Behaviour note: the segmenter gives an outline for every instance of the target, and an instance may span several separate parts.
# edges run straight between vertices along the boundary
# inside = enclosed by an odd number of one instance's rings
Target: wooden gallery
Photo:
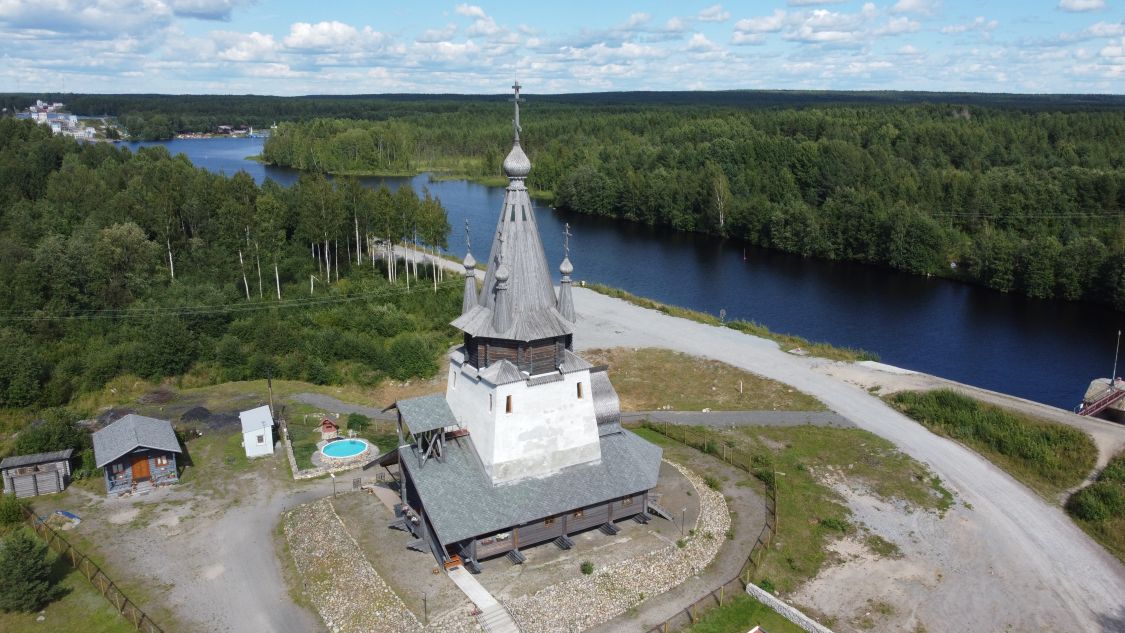
[[[461,560],[470,571],[480,571],[478,561],[505,554],[516,563],[524,561],[519,549],[550,541],[565,549],[572,545],[568,535],[594,528],[615,535],[618,520],[648,521],[650,512],[665,514],[654,506],[647,493],[657,485],[662,450],[620,426],[620,402],[604,368],[596,368],[572,351],[575,313],[571,295],[572,266],[567,253],[560,266],[561,284],[556,296],[525,181],[532,165],[519,143],[519,88],[516,84],[515,142],[503,165],[509,183],[492,243],[482,290],[478,296],[473,256],[466,254],[463,312],[452,324],[464,333],[464,345],[451,353],[446,393],[401,400],[390,406],[398,411],[399,448],[376,460],[385,467],[398,463],[401,501],[393,527],[410,531],[415,538],[410,548],[431,552],[440,563]]]

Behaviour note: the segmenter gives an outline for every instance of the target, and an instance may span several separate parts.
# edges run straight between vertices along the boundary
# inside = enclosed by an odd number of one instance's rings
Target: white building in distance
[[[267,404],[257,408],[239,413],[241,423],[243,439],[242,443],[247,457],[251,458],[273,454],[274,445],[272,412]]]

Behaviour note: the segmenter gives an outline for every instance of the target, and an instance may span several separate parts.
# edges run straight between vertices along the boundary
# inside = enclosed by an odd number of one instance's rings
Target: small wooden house
[[[3,480],[3,490],[5,494],[13,493],[18,497],[27,497],[62,492],[69,483],[71,472],[71,460],[73,448],[60,451],[9,457],[0,462],[0,474]]]
[[[130,414],[94,433],[93,438],[96,466],[104,470],[107,494],[113,496],[150,489],[156,486],[176,483],[178,479],[177,456],[183,453],[170,422],[134,414]]]
[[[325,417],[320,423],[319,428],[322,440],[331,440],[339,438],[339,425],[335,422]]]
[[[242,444],[248,458],[274,454],[273,420],[271,410],[267,404],[250,410],[239,413],[243,438]]]

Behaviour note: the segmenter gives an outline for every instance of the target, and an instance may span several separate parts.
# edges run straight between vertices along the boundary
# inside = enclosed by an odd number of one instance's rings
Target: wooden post
[[[725,592],[725,585],[720,586],[719,606],[721,607],[723,605]]]

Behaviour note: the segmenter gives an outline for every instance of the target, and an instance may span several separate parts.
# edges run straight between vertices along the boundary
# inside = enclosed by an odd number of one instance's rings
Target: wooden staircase
[[[478,622],[485,633],[521,633],[520,629],[506,608],[498,602],[480,611],[482,612],[476,616]]]
[[[1077,413],[1081,416],[1089,416],[1096,415],[1117,402],[1125,398],[1125,389],[1121,389],[1111,386],[1101,395],[1094,401],[1081,408]]]

